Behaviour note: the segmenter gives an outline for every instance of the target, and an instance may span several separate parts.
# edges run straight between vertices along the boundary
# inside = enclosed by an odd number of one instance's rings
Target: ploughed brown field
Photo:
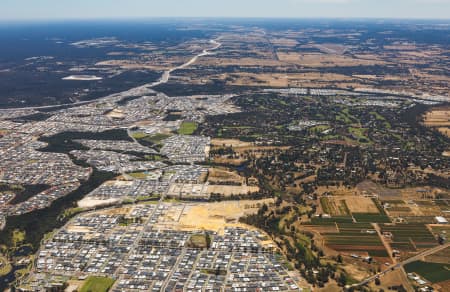
[[[424,115],[424,123],[426,126],[435,128],[437,130],[448,137],[450,137],[450,107],[438,107],[440,108],[435,108],[428,112]]]

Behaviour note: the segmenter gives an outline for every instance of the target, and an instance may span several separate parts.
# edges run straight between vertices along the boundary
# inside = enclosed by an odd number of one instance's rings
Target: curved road
[[[210,40],[210,44],[211,43],[215,45],[214,47],[209,49],[205,49],[199,54],[195,56],[187,62],[181,65],[165,71],[159,81],[156,82],[150,85],[151,88],[155,87],[159,85],[167,83],[170,79],[171,75],[173,72],[178,70],[183,69],[195,63],[199,58],[205,56],[213,54],[209,51],[212,51],[218,49],[222,44],[218,42],[215,40]]]
[[[205,49],[200,53],[195,56],[185,63],[179,66],[172,68],[168,70],[164,71],[161,77],[158,81],[151,84],[147,84],[139,86],[135,88],[143,88],[141,87],[151,88],[155,87],[159,85],[167,83],[170,79],[172,73],[178,70],[183,69],[195,63],[199,58],[205,56],[213,54],[211,51],[217,50],[222,44],[217,41],[213,39],[209,42],[215,46],[209,49]],[[1,111],[30,110],[35,109],[41,109],[54,108],[68,106],[74,106],[83,105],[96,102],[103,99],[108,98],[109,96],[101,98],[87,101],[81,101],[72,103],[68,103],[55,105],[41,106],[31,107],[13,108],[1,109]]]

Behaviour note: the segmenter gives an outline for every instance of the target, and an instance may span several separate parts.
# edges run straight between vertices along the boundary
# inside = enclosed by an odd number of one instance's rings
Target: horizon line
[[[409,17],[358,17],[354,16],[344,17],[323,17],[317,16],[295,17],[267,16],[191,16],[160,16],[138,17],[116,16],[114,17],[91,17],[83,18],[85,17],[62,18],[39,18],[27,19],[23,18],[0,19],[0,24],[13,23],[47,23],[67,21],[69,22],[80,21],[140,21],[163,20],[239,20],[313,20],[338,20],[342,21],[369,20],[375,20],[382,21],[384,20],[395,21],[448,21],[450,26],[450,18]]]

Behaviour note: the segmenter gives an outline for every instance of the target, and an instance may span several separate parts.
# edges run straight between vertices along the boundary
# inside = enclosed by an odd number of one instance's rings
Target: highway
[[[216,50],[223,45],[217,41],[213,39],[209,42],[214,45],[212,48],[205,49],[200,53],[191,58],[190,60],[183,64],[173,68],[164,71],[160,79],[156,82],[139,86],[132,89],[147,88],[151,88],[167,83],[170,79],[172,73],[178,70],[183,69],[195,63],[199,58],[205,56],[213,54],[210,52]],[[6,111],[29,110],[37,110],[42,109],[55,108],[69,106],[78,106],[92,103],[97,102],[110,97],[111,96],[107,96],[102,98],[86,101],[81,101],[72,103],[68,103],[55,105],[41,106],[31,107],[13,108],[1,109],[1,111]]]
[[[199,54],[190,59],[189,61],[179,66],[170,69],[165,71],[159,81],[156,82],[150,85],[151,88],[155,87],[159,85],[167,83],[170,79],[172,73],[178,70],[186,68],[191,65],[195,63],[199,58],[204,56],[211,55],[211,51],[213,51],[219,48],[222,44],[218,42],[215,40],[210,40],[210,44],[211,42],[215,46],[209,49],[205,49]]]
[[[394,264],[390,266],[385,270],[370,277],[364,280],[357,284],[354,284],[353,287],[357,287],[365,285],[386,274],[398,268],[400,268],[409,263],[419,260],[424,257],[431,255],[437,252],[447,248],[450,247],[450,243],[445,243],[447,244],[437,246],[433,248],[427,250],[423,252],[405,260],[401,262]]]

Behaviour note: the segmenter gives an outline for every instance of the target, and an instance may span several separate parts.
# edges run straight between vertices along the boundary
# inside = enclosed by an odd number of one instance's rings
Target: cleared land
[[[212,139],[211,142],[212,146],[223,147],[249,147],[253,145],[253,143],[241,141],[236,139],[222,139],[214,138],[216,139]]]
[[[115,109],[111,111],[106,114],[109,117],[115,119],[121,119],[125,117],[125,115],[123,111],[116,109]]]
[[[245,72],[237,72],[235,73],[227,73],[220,75],[215,75],[211,78],[225,81],[227,85],[242,86],[257,86],[280,87],[329,87],[331,83],[336,84],[337,87],[341,88],[345,88],[351,85],[355,85],[358,83],[353,83],[354,78],[342,74],[332,73],[320,73],[316,72],[300,73],[287,74],[277,73],[258,73],[260,74]]]
[[[390,189],[382,186],[373,182],[367,180],[357,185],[357,189],[363,193],[364,194],[370,195],[377,196],[381,199],[399,199],[401,198],[401,194],[400,190],[396,189]]]
[[[111,198],[109,199],[98,199],[88,198],[84,198],[77,203],[78,207],[83,208],[94,208],[94,207],[110,205],[114,204],[120,201],[120,199]]]
[[[225,196],[238,195],[244,195],[250,193],[254,193],[259,191],[259,187],[255,186],[250,186],[244,185],[240,186],[220,185],[209,185],[207,188],[207,193],[211,194],[215,193],[222,194]]]
[[[439,126],[450,126],[450,107],[446,107],[442,108],[437,108],[433,109],[425,114],[424,119],[425,125],[432,127]]]
[[[428,262],[438,263],[450,265],[450,248],[447,248],[431,255],[426,257],[425,260]]]
[[[429,127],[433,127],[434,128],[444,135],[445,135],[450,138],[450,107],[440,107],[431,110],[424,115],[424,124]]]
[[[379,214],[379,210],[371,198],[356,196],[345,196],[341,197],[327,197],[321,198],[321,204],[324,212],[332,215],[341,216],[348,215],[351,213],[368,213]]]
[[[247,215],[256,213],[258,210],[264,203],[268,204],[273,204],[274,200],[272,199],[267,199],[263,200],[259,200],[255,201],[249,200],[220,202],[216,203],[204,203],[189,205],[187,205],[182,216],[181,217],[179,223],[179,228],[186,230],[211,230],[219,232],[223,232],[224,228],[230,226],[236,226],[248,228],[250,227],[239,222],[239,218]]]
[[[382,65],[387,63],[382,61],[374,59],[375,60],[361,59],[343,56],[338,54],[323,54],[317,53],[305,54],[294,52],[278,52],[277,55],[280,61],[301,65],[307,67],[332,67],[336,66],[340,67],[361,66]],[[327,49],[324,46],[323,49]]]
[[[239,185],[245,183],[245,178],[241,176],[234,172],[222,169],[214,168],[210,168],[208,171],[209,175],[208,176],[208,182],[215,184],[226,183],[234,184]]]

